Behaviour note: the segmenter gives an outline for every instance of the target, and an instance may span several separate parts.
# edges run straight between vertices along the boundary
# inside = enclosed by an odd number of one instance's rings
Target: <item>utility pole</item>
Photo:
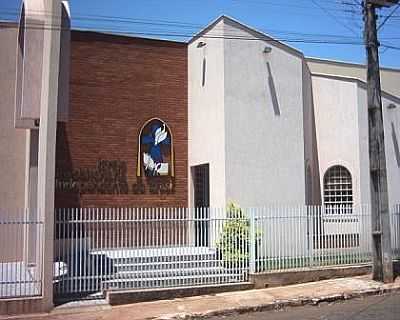
[[[371,219],[373,246],[372,250],[373,256],[373,279],[379,281],[387,283],[393,281],[393,269],[390,226],[386,162],[381,93],[379,61],[379,55],[378,51],[379,45],[377,34],[376,15],[376,9],[385,6],[391,6],[397,4],[398,0],[393,1],[377,0],[364,0],[365,39],[368,65],[367,68],[367,88],[368,110],[369,142],[370,172],[371,210]]]

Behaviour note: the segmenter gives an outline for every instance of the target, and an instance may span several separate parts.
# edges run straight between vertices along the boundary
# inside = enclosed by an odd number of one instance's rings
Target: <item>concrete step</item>
[[[114,263],[114,269],[116,272],[133,271],[138,271],[161,270],[177,269],[188,268],[204,268],[221,267],[221,261],[214,259],[209,260],[191,261],[177,261],[159,262],[153,263],[155,262],[141,263],[129,263],[124,262]]]
[[[130,279],[151,278],[168,277],[172,278],[184,276],[191,276],[195,277],[205,275],[217,275],[227,273],[227,270],[222,267],[211,267],[209,268],[205,267],[200,268],[188,268],[166,269],[153,270],[137,271],[120,271],[116,273],[115,277],[119,277],[123,279]]]
[[[238,282],[243,278],[241,274],[223,273],[224,274],[212,275],[200,275],[194,276],[190,275],[177,277],[168,277],[163,276],[157,277],[129,279],[113,279],[102,281],[102,287],[104,290],[115,289],[159,288],[174,287],[206,285]]]
[[[137,264],[152,263],[156,264],[161,263],[166,263],[188,261],[186,262],[195,261],[215,260],[217,253],[215,249],[205,247],[179,248],[168,247],[166,248],[158,248],[136,249],[106,250],[92,250],[90,253],[91,256],[104,256],[115,265],[116,264]]]
[[[112,258],[113,264],[129,263],[133,264],[148,263],[158,264],[159,263],[167,263],[183,261],[191,262],[194,261],[211,260],[215,260],[216,256],[212,254],[206,254],[202,255],[193,255],[171,256],[154,256],[132,257],[125,257],[121,256]]]

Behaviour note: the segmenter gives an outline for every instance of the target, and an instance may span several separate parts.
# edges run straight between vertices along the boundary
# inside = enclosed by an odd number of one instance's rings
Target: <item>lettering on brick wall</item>
[[[72,171],[59,168],[56,169],[56,191],[67,193],[92,194],[112,194],[116,195],[133,194],[139,195],[142,194],[157,194],[161,195],[172,194],[175,192],[175,178],[168,176],[159,176],[148,178],[137,177],[137,181],[129,187],[127,176],[127,167],[126,162],[117,160],[98,160],[96,168],[92,169],[86,168],[78,168]]]
[[[72,171],[65,170],[58,168],[56,171],[56,191],[67,192],[85,194],[128,194],[129,192],[127,177],[127,167],[125,162],[117,160],[98,160],[96,168],[92,169],[86,168],[78,168]]]
[[[135,194],[146,194],[146,193],[163,195],[167,194],[171,194],[175,193],[175,179],[171,177],[163,177],[154,177],[151,179],[146,179],[146,183],[142,180],[141,176],[137,178],[137,182],[132,186],[132,193]]]

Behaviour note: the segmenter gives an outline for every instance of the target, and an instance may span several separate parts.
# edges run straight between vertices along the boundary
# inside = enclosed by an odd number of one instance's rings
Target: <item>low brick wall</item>
[[[249,290],[254,288],[254,285],[250,283],[239,283],[235,284],[227,284],[192,287],[180,287],[155,289],[125,290],[107,291],[106,294],[107,300],[110,305],[118,305],[155,300],[163,300],[181,297],[196,296],[208,294],[212,294],[224,292],[244,290]]]
[[[0,300],[0,319],[3,315],[8,316],[26,314],[30,314],[41,313],[50,311],[51,307],[43,301],[42,297],[31,297],[33,298],[28,298],[8,299]]]
[[[336,278],[364,275],[368,274],[372,272],[372,267],[369,265],[364,265],[360,266],[346,266],[312,269],[297,271],[291,271],[270,273],[270,272],[251,274],[249,276],[249,281],[253,283],[256,289],[271,287],[275,287],[294,284],[318,281]]]

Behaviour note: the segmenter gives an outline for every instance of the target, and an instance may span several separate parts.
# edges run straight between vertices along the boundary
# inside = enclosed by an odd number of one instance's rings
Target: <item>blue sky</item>
[[[134,34],[145,37],[166,38],[185,41],[193,34],[221,14],[225,14],[235,18],[248,25],[254,27],[282,40],[311,41],[318,40],[330,42],[340,42],[347,41],[358,45],[317,44],[296,42],[286,42],[299,49],[309,56],[364,63],[365,59],[365,51],[362,45],[362,28],[361,7],[356,4],[359,0],[203,0],[70,0],[70,5],[74,28],[87,29]],[[393,46],[400,47],[400,8],[379,32],[381,43]],[[15,20],[21,0],[0,0],[0,19]],[[400,50],[381,48],[381,66],[400,68]],[[380,10],[380,15],[387,15],[392,9]]]

